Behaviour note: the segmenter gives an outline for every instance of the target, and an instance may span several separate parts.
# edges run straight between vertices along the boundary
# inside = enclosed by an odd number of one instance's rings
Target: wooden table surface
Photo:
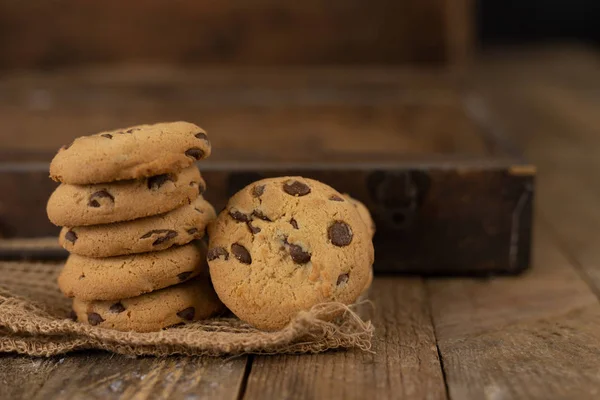
[[[377,277],[370,294],[376,306],[370,315],[376,328],[373,352],[341,351],[317,355],[287,356],[248,356],[226,359],[193,357],[133,358],[93,351],[42,359],[6,354],[0,357],[0,399],[88,398],[177,399],[223,398],[227,399],[310,398],[437,399],[507,399],[518,398],[555,399],[600,399],[600,249],[596,242],[600,237],[600,148],[600,57],[586,48],[572,48],[496,52],[482,57],[470,77],[481,98],[472,98],[474,108],[479,100],[490,103],[496,127],[511,138],[539,169],[536,203],[536,221],[533,269],[520,276],[483,279],[425,279],[417,277]]]

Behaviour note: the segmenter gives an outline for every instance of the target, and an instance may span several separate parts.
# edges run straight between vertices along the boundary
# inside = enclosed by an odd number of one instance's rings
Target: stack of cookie
[[[77,320],[93,325],[119,330],[151,331],[188,321],[207,318],[223,308],[211,286],[206,263],[206,245],[202,240],[208,223],[216,217],[214,209],[202,196],[206,186],[194,162],[210,156],[211,147],[206,133],[196,125],[184,122],[137,126],[79,138],[59,151],[51,163],[50,172],[52,179],[62,183],[49,198],[47,212],[50,220],[62,228],[59,239],[60,244],[71,253],[59,278],[59,286],[65,295],[74,298],[73,309]]]

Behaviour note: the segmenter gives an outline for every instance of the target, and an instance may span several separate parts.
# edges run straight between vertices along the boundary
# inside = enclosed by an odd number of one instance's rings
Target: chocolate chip
[[[339,285],[347,283],[349,278],[349,274],[347,273],[345,273],[338,276],[336,284],[339,286]]]
[[[238,211],[230,211],[229,214],[233,219],[239,222],[249,222],[250,220],[250,218],[246,215]]]
[[[330,200],[339,202],[343,202],[345,200],[339,196],[334,194],[335,195],[330,196],[329,199]]]
[[[190,228],[192,229],[188,229],[187,232],[188,234],[193,235],[197,233],[198,231],[198,229],[196,228]]]
[[[109,311],[112,313],[116,313],[117,314],[122,312],[126,310],[126,309],[121,302],[117,302],[109,307]]]
[[[74,310],[71,310],[69,313],[68,318],[76,322],[78,318],[77,315]]]
[[[100,136],[110,139],[111,139],[114,137],[110,134],[103,134]]]
[[[154,190],[158,189],[168,181],[174,181],[173,177],[169,174],[162,174],[160,175],[152,176],[147,179],[147,183],[148,189]]]
[[[70,230],[65,234],[65,239],[75,244],[75,243],[78,238],[77,234],[74,231]]]
[[[88,206],[92,207],[97,208],[101,206],[99,199],[109,199],[111,203],[114,203],[114,198],[108,191],[104,190],[100,190],[90,195],[88,203]]]
[[[195,137],[199,139],[206,140],[204,141],[209,141],[208,137],[205,132],[200,132],[196,134],[195,133]]]
[[[231,251],[238,261],[245,264],[250,264],[252,263],[252,259],[250,254],[246,248],[238,243],[233,243],[231,246]]]
[[[228,252],[225,248],[221,247],[213,247],[208,251],[207,255],[207,259],[208,261],[212,261],[222,256],[224,256],[224,260],[228,260],[229,256]]]
[[[353,236],[352,230],[349,225],[342,221],[335,221],[328,229],[328,236],[331,242],[335,245],[339,247],[347,246],[351,243]]]
[[[254,216],[260,219],[265,221],[272,222],[272,220],[261,212],[262,211],[256,210],[254,210],[252,214]]]
[[[294,229],[299,229],[297,221],[293,218],[291,218],[289,222],[290,222],[290,223]]]
[[[176,231],[170,230],[165,236],[157,238],[153,243],[154,244],[151,245],[156,246],[172,239],[179,235],[178,234]]]
[[[185,271],[187,272],[183,272],[177,275],[177,279],[178,278],[180,282],[186,281],[192,275],[193,271]]]
[[[198,185],[198,190],[200,195],[201,195],[206,191],[206,187],[203,183],[199,182]]]
[[[265,189],[265,185],[255,185],[252,190],[252,196],[255,197],[259,197],[263,194]]]
[[[311,191],[310,187],[302,182],[296,181],[289,181],[284,184],[283,189],[287,194],[294,196],[304,196],[310,193]]]
[[[301,246],[293,244],[288,244],[289,248],[290,255],[293,261],[297,264],[303,264],[308,263],[311,259],[311,255],[309,252],[305,252],[302,248]]]
[[[247,225],[253,235],[254,234],[261,232],[261,228],[253,226],[250,221],[246,223],[248,224]]]
[[[154,230],[150,231],[143,235],[140,239],[145,239],[150,237],[154,235],[164,235],[159,237],[154,241],[152,245],[155,246],[163,243],[176,237],[178,234],[176,231],[167,229],[157,229],[159,230]]]
[[[195,148],[191,148],[186,151],[185,150],[185,155],[189,157],[191,157],[197,160],[198,160],[202,159],[204,155],[204,151],[199,148],[193,147]]]
[[[104,320],[99,314],[94,312],[91,312],[87,314],[89,324],[95,326],[103,322],[104,322]]]
[[[125,131],[126,133],[131,134],[135,131],[142,130],[139,128],[131,128]]]
[[[194,208],[195,211],[201,214],[204,214],[204,210],[198,208]]]
[[[178,312],[177,311],[177,316],[178,316],[183,319],[188,321],[192,321],[194,319],[195,313],[195,308],[193,307],[189,307],[185,309]]]

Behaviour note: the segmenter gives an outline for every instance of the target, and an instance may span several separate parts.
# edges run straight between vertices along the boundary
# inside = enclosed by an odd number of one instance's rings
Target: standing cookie
[[[368,209],[363,203],[353,198],[348,194],[343,194],[345,199],[355,206],[362,220],[367,227],[372,238],[374,235],[376,230],[376,226]]]
[[[164,214],[123,222],[90,226],[76,227],[64,227],[61,231],[59,238],[60,245],[71,253],[89,257],[107,257],[163,250],[172,246],[186,244],[193,240],[203,237],[208,223],[214,220],[216,216],[214,208],[200,195],[192,204],[186,205]]]
[[[355,206],[332,188],[315,180],[298,177],[283,177],[258,181],[243,189],[231,198],[226,208],[211,227],[208,257],[213,284],[220,298],[231,311],[243,320],[261,329],[278,329],[284,326],[300,311],[322,302],[335,301],[350,304],[356,300],[365,287],[374,258],[374,253],[370,234]]]
[[[77,298],[73,300],[73,309],[79,321],[103,328],[125,331],[150,332],[159,330],[171,326],[208,318],[223,311],[224,307],[217,297],[207,276],[203,276],[184,283],[131,298],[111,301],[83,301]]]
[[[196,161],[210,156],[211,146],[205,131],[192,123],[184,122],[173,122],[150,125],[142,125],[100,133],[75,139],[73,143],[63,147],[53,159],[50,166],[50,177],[56,181],[71,184],[91,184],[140,178],[176,172],[191,165]]]
[[[47,213],[51,222],[59,226],[81,226],[103,224],[122,221],[126,221],[163,213],[192,202],[205,190],[206,185],[197,168],[193,165],[178,173],[166,174],[135,180],[89,185],[77,185],[61,184],[52,194],[47,205]]]

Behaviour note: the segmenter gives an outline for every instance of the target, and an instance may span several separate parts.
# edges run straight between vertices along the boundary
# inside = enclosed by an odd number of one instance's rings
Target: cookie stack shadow
[[[91,325],[118,330],[146,332],[209,317],[223,310],[223,306],[213,290],[206,261],[207,246],[205,240],[206,227],[216,216],[213,207],[202,196],[206,185],[194,162],[209,157],[211,149],[207,134],[193,123],[177,122],[152,125],[144,125],[78,138],[71,145],[62,147],[53,160],[50,169],[51,177],[61,183],[49,199],[47,210],[49,218],[55,225],[62,226],[59,242],[70,254],[59,277],[59,287],[66,296],[73,298],[73,318]]]

